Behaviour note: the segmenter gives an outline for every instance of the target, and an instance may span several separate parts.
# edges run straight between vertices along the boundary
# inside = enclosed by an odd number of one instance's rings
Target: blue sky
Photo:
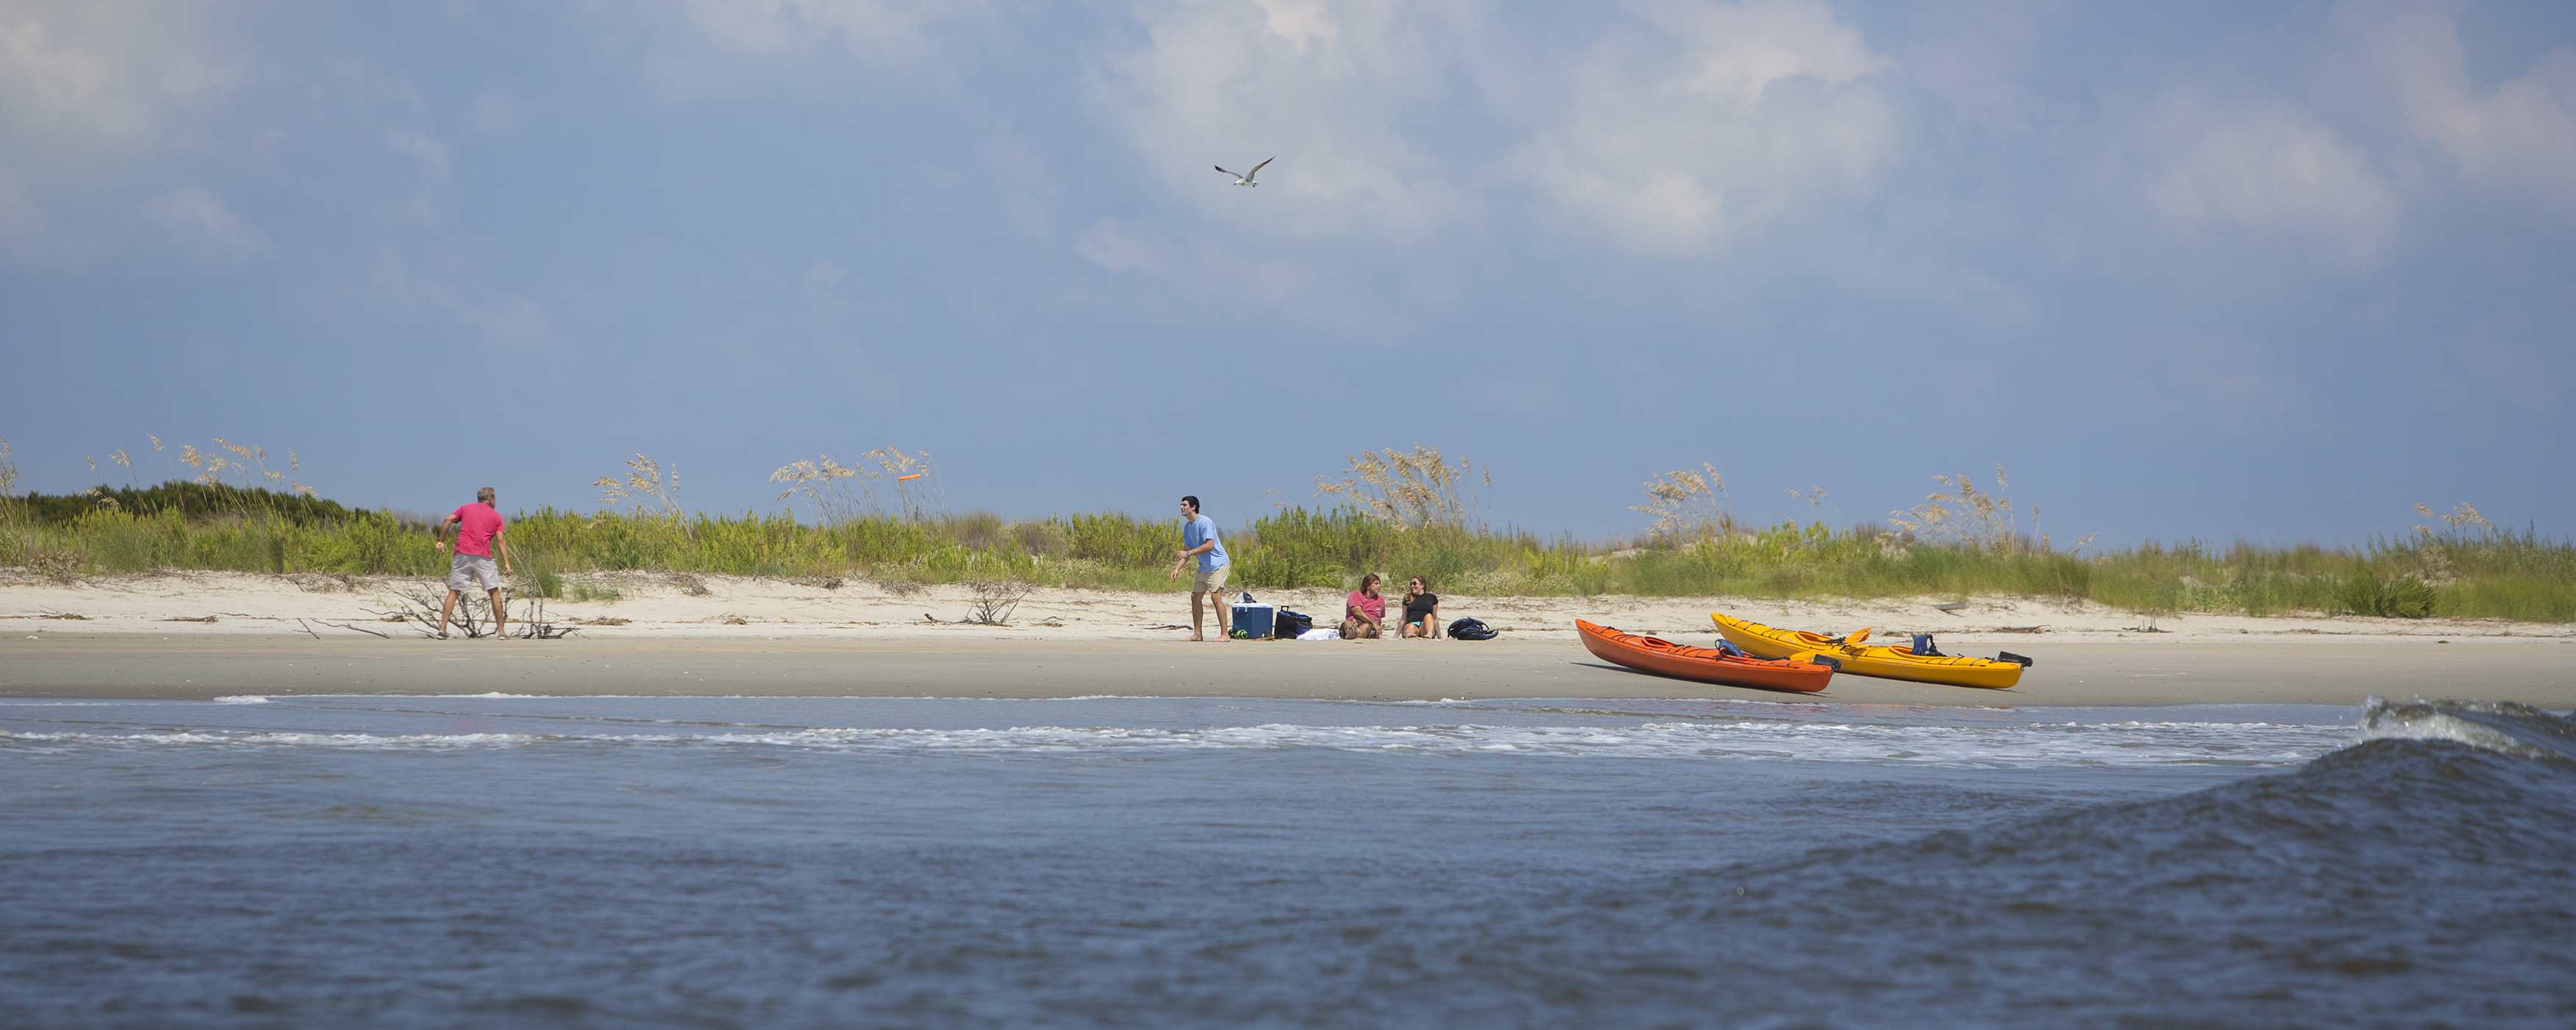
[[[2416,524],[2411,505],[2473,503],[2500,522],[2575,535],[2576,6],[2551,3],[2064,4],[1269,2],[1034,4],[768,0],[157,4],[0,2],[0,429],[32,489],[78,490],[113,450],[142,451],[146,480],[176,468],[149,446],[225,438],[298,454],[303,481],[350,503],[440,511],[493,484],[508,507],[593,505],[592,481],[641,451],[675,464],[692,507],[775,510],[769,471],[801,458],[891,445],[932,454],[949,506],[1021,517],[1100,508],[1159,514],[1192,492],[1226,525],[1312,492],[1360,449],[1430,443],[1491,472],[1491,520],[1590,537],[1639,530],[1642,480],[1707,461],[1725,474],[1738,515],[1763,520],[1811,515],[1787,490],[1823,487],[1826,517],[1854,522],[1919,502],[1935,473],[2011,472],[2014,497],[2058,537],[2356,542]],[[1215,173],[1278,156],[1253,190]]]

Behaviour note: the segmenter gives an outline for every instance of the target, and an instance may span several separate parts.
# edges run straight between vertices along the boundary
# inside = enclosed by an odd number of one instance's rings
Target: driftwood
[[[977,580],[967,584],[973,593],[973,602],[968,615],[961,622],[970,624],[999,626],[1008,624],[1008,619],[1017,606],[1034,589],[1030,584],[1016,580]]]
[[[414,585],[392,596],[396,610],[384,611],[362,609],[378,615],[409,621],[424,637],[435,638],[441,635],[438,629],[444,598],[436,592]],[[490,635],[493,631],[487,620],[477,618],[473,609],[478,598],[461,595],[449,623],[469,639],[475,639]],[[487,613],[491,610],[486,600],[483,605]]]

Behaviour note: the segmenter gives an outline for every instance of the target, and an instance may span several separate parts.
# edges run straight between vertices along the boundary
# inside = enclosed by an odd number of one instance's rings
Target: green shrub
[[[2431,586],[2411,576],[2392,577],[2365,570],[2345,578],[2336,592],[2336,598],[2343,612],[2378,617],[2423,618],[2433,615],[2437,595]]]

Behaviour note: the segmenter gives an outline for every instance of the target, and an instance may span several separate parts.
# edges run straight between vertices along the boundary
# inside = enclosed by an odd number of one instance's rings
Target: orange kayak
[[[1624,632],[1577,619],[1576,626],[1586,648],[1598,658],[1626,667],[1659,675],[1716,684],[1811,693],[1825,689],[1834,671],[1832,666],[1794,659],[1763,659],[1711,649],[1677,644],[1655,637]]]

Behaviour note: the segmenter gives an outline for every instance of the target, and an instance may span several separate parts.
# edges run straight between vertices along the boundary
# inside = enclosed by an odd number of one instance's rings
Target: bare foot
[[[1204,642],[1204,638],[1202,634],[1198,633],[1194,633],[1192,637],[1189,638],[1189,642]]]

